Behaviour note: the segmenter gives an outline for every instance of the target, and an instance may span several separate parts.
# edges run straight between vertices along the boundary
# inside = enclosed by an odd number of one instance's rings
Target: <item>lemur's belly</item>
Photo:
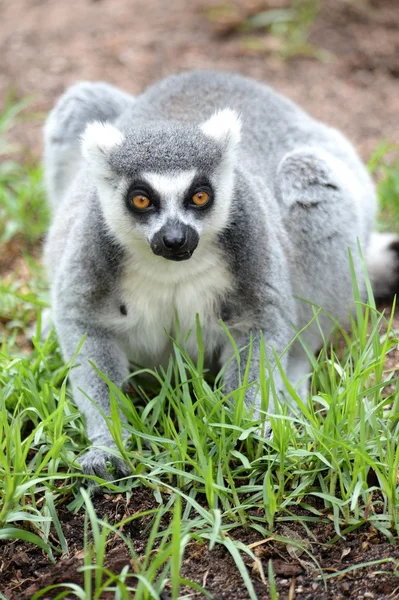
[[[206,357],[210,358],[228,340],[219,322],[222,301],[228,295],[231,284],[231,276],[226,264],[215,251],[210,256],[196,256],[182,264],[164,260],[164,268],[161,275],[158,264],[155,275],[151,272],[152,260],[147,266],[131,264],[125,272],[121,282],[120,298],[124,309],[113,320],[113,327],[128,358],[133,363],[151,368],[160,365],[167,366],[173,347],[172,338],[195,359],[198,353],[197,328],[197,314],[200,325]]]
[[[175,339],[180,349],[188,353],[192,360],[196,360],[198,353],[198,346],[196,316],[193,312],[188,320],[188,314],[181,316],[177,325],[177,320],[166,318],[163,322],[161,314],[157,320],[155,313],[153,319],[146,318],[125,332],[119,335],[120,342],[130,362],[138,366],[151,368],[159,366],[167,367],[170,357],[173,352],[173,344]],[[220,348],[221,344],[226,341],[226,337],[215,315],[211,316],[205,316],[198,315],[201,326],[201,332],[206,359],[210,360]]]

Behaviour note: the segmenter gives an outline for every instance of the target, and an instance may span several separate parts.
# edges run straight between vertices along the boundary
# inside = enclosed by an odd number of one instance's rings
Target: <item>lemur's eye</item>
[[[146,196],[142,194],[140,194],[132,197],[131,202],[136,209],[140,210],[144,210],[148,208],[151,204],[151,203],[150,199]]]
[[[199,191],[192,196],[192,203],[197,206],[200,207],[205,206],[208,202],[210,198],[209,194],[205,191]]]

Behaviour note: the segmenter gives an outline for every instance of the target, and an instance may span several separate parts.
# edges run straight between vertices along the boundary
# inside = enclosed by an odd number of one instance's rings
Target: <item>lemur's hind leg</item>
[[[44,156],[46,184],[49,200],[52,210],[56,208],[80,167],[81,163],[80,138],[87,124],[93,121],[112,122],[134,101],[133,97],[108,84],[101,82],[84,82],[72,86],[59,100],[49,115],[44,129]]]
[[[329,335],[337,320],[343,325],[349,322],[349,315],[354,307],[353,284],[349,256],[350,251],[359,289],[364,296],[365,288],[362,267],[357,245],[359,240],[365,251],[368,243],[369,219],[373,218],[375,202],[373,186],[364,186],[344,162],[320,148],[305,147],[286,154],[281,161],[276,174],[275,191],[282,213],[283,220],[293,250],[290,260],[290,270],[298,317],[296,327],[302,341],[297,340],[289,349],[288,377],[302,396],[306,395],[311,368],[303,343],[311,354],[317,351],[323,346],[323,339]]]

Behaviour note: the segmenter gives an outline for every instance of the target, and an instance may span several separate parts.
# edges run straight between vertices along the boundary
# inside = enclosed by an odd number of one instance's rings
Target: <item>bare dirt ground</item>
[[[106,80],[136,94],[150,83],[170,73],[195,68],[216,68],[240,72],[270,83],[299,103],[315,116],[343,130],[355,143],[364,159],[368,159],[383,138],[399,142],[399,4],[397,0],[326,0],[312,30],[310,42],[332,53],[328,63],[299,57],[287,62],[280,61],[268,51],[273,44],[268,36],[257,35],[256,51],[226,23],[210,21],[209,8],[220,4],[219,0],[174,0],[168,3],[161,0],[70,0],[63,2],[52,0],[0,0],[0,105],[11,85],[19,97],[34,95],[36,111],[47,111],[67,86],[80,79]],[[271,541],[259,546],[257,551],[266,565],[272,557],[281,598],[326,599],[399,599],[399,582],[390,564],[382,566],[383,574],[375,567],[364,568],[328,582],[327,590],[317,581],[309,563],[292,558],[285,548]],[[69,559],[63,558],[54,566],[33,546],[19,542],[2,543],[0,547],[0,590],[10,599],[28,600],[39,589],[51,583],[81,580],[75,569],[82,564],[83,517],[64,510],[60,517],[72,551]],[[333,573],[354,564],[386,557],[399,558],[399,550],[366,525],[331,547],[326,543],[335,536],[326,516],[326,523],[313,526],[312,552],[326,572]],[[245,600],[248,596],[240,577],[227,554],[221,548],[210,555],[207,548],[189,545],[182,574],[203,584],[217,599]],[[99,513],[116,522],[121,515],[153,507],[152,495],[143,490],[135,494],[127,506],[121,498],[96,500]],[[19,124],[13,134],[31,156],[38,156],[41,150],[41,122]],[[238,14],[245,15],[258,7],[276,7],[285,3],[279,0],[261,2],[238,0],[233,3]],[[115,542],[108,555],[108,566],[118,572],[129,560],[126,551]],[[143,523],[130,533],[138,553],[144,552]],[[252,576],[259,599],[269,599],[268,590],[253,571]],[[248,543],[257,541],[255,534],[247,534],[242,540]]]
[[[399,578],[393,574],[393,565],[384,564],[352,571],[328,581],[326,588],[320,578],[320,572],[305,553],[294,558],[285,545],[263,539],[257,533],[241,531],[238,537],[241,541],[255,546],[255,552],[262,561],[266,573],[269,559],[271,559],[281,600],[343,600],[348,598],[360,600],[394,600],[399,598]],[[2,590],[8,600],[30,600],[37,591],[53,584],[70,583],[83,584],[83,574],[76,571],[83,565],[83,542],[84,520],[82,514],[73,514],[62,507],[58,514],[69,545],[70,556],[58,558],[56,565],[50,565],[48,559],[30,543],[10,542],[0,547],[0,564],[4,573]],[[333,524],[326,516],[324,522],[308,523],[311,534],[309,549],[328,577],[357,564],[386,558],[399,559],[399,548],[393,546],[372,527],[366,525],[332,545],[327,544],[335,535]],[[249,595],[230,555],[221,546],[210,552],[206,546],[192,541],[186,550],[181,573],[183,577],[196,581],[205,587],[215,600],[249,600]],[[120,495],[103,497],[95,502],[97,514],[112,523],[141,511],[149,510],[155,506],[151,490],[143,488],[135,490],[128,505]],[[118,537],[114,536],[107,545],[107,557],[104,565],[116,574],[131,562],[129,553]],[[131,522],[124,530],[124,534],[130,535],[137,555],[143,557],[148,534],[149,516]],[[259,600],[268,600],[270,596],[268,585],[262,582],[253,562],[245,556],[245,562]],[[277,526],[276,533],[299,540],[304,540],[304,528],[299,524]],[[203,596],[187,588],[186,592],[192,600],[200,600]],[[115,596],[111,593],[101,595],[101,600],[111,600]],[[55,591],[46,593],[45,600],[56,597]],[[162,595],[162,600],[172,600],[166,590]]]
[[[314,44],[331,52],[331,61],[327,63],[305,58],[282,62],[269,54],[270,36],[264,36],[256,51],[251,51],[240,36],[208,18],[210,7],[226,4],[218,0],[174,0],[166,3],[162,0],[69,0],[65,2],[50,0],[0,0],[0,101],[11,84],[21,96],[34,95],[37,109],[48,110],[55,99],[69,85],[80,79],[109,81],[135,94],[154,81],[171,73],[196,68],[216,68],[236,71],[269,82],[319,118],[342,129],[355,143],[366,160],[383,138],[399,140],[399,6],[396,0],[324,0],[320,16],[315,22],[310,40]],[[234,0],[238,13],[244,16],[259,7],[273,7],[285,4],[280,0]],[[19,134],[34,150],[40,147],[40,123],[34,127],[23,127]]]

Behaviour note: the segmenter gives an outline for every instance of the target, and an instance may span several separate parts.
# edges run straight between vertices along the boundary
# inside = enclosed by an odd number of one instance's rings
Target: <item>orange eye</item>
[[[151,203],[150,199],[147,196],[143,195],[134,195],[131,201],[135,208],[139,210],[143,210],[149,207]]]
[[[193,204],[200,207],[204,206],[208,203],[209,199],[209,195],[207,192],[203,191],[199,191],[193,195],[192,200]]]

